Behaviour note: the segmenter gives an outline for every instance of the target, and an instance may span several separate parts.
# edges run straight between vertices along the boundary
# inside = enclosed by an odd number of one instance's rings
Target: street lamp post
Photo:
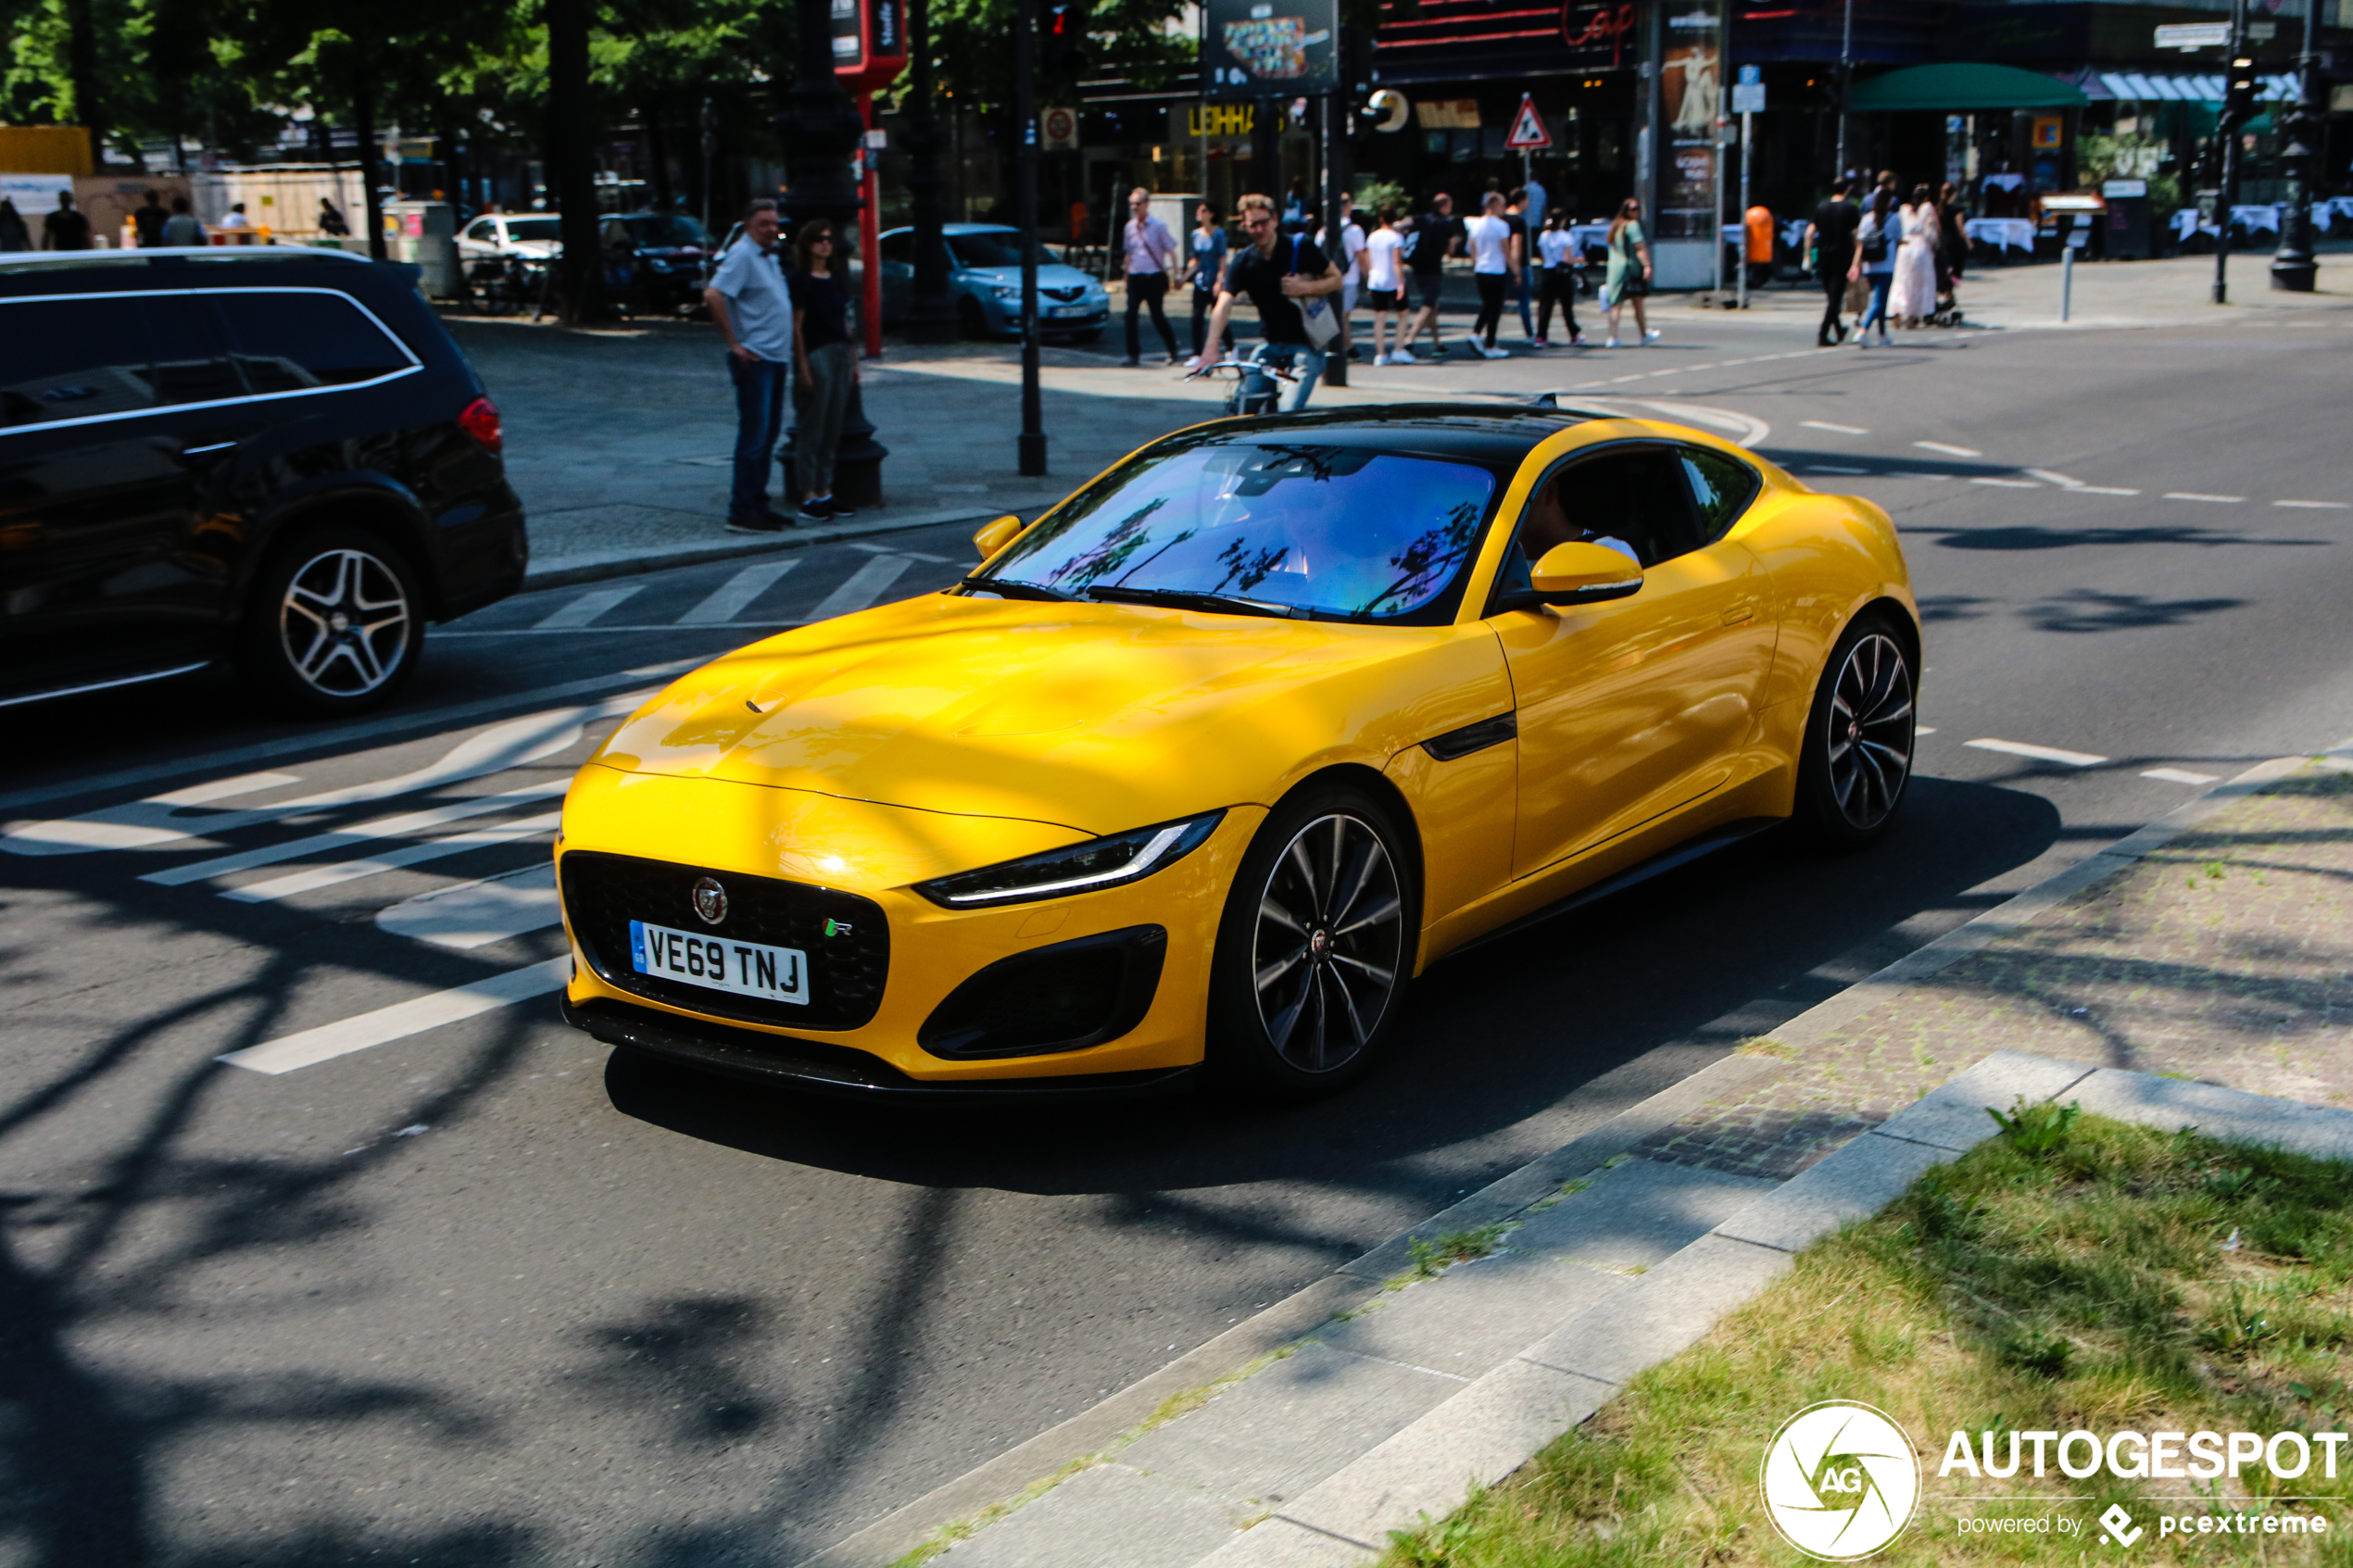
[[[1842,26],[1841,50],[1838,69],[1838,108],[1834,178],[1843,178],[1847,174],[1848,100],[1851,94],[1853,0],[1844,0]]]
[[[2301,53],[2298,57],[2298,94],[2295,107],[2283,117],[2285,141],[2281,152],[2287,183],[2279,245],[2270,268],[2271,288],[2289,292],[2312,292],[2316,285],[2317,265],[2314,254],[2311,206],[2321,146],[2325,133],[2324,91],[2317,37],[2320,16],[2319,0],[2308,0]]]
[[[908,330],[911,340],[921,343],[951,342],[959,329],[943,233],[947,211],[946,181],[939,163],[944,138],[933,103],[934,91],[927,0],[910,0],[908,39],[912,73],[905,140],[912,158],[909,178],[912,229],[912,274]]]
[[[1018,472],[1027,478],[1047,473],[1047,441],[1043,432],[1039,380],[1039,327],[1038,310],[1037,179],[1038,132],[1034,79],[1034,57],[1036,45],[1035,0],[1018,0],[1015,43],[1015,110],[1019,133],[1016,182],[1021,251],[1022,427],[1018,441]]]
[[[2231,17],[2224,107],[2216,128],[2221,153],[2217,200],[2217,227],[2216,266],[2210,301],[2218,306],[2227,303],[2227,265],[2238,170],[2239,120],[2233,116],[2228,79],[2239,69],[2238,62],[2247,51],[2247,0],[2233,0]]]

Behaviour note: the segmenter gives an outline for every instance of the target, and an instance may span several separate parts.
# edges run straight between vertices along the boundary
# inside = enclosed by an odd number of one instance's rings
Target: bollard
[[[2063,323],[2070,320],[2071,311],[2071,293],[2074,249],[2072,245],[2066,243],[2068,236],[2062,236],[2060,320]]]

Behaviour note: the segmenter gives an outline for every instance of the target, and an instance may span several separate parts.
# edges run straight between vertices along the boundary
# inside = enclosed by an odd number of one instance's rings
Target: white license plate
[[[663,927],[632,920],[629,928],[634,970],[638,972],[734,994],[799,1005],[810,1003],[805,953],[799,949],[739,942]]]
[[[1083,316],[1088,314],[1088,307],[1083,305],[1050,306],[1045,312],[1049,318],[1067,318]]]

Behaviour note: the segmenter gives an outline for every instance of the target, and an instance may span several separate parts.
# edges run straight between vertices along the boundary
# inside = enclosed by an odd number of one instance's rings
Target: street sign
[[[2155,47],[2189,51],[2208,47],[2223,47],[2229,44],[2230,24],[2224,23],[2172,24],[2158,26],[2155,30]]]
[[[1553,146],[1553,140],[1533,101],[1531,94],[1523,94],[1521,102],[1512,122],[1505,144],[1509,150],[1525,152],[1548,149]]]
[[[1733,114],[1763,112],[1766,107],[1766,87],[1761,83],[1736,82],[1732,88],[1730,107]]]
[[[1041,116],[1042,145],[1050,150],[1076,148],[1079,144],[1078,118],[1075,110],[1065,107],[1055,107],[1045,109]]]

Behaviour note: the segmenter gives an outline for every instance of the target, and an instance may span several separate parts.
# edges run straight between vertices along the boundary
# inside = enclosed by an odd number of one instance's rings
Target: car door
[[[1634,546],[1645,569],[1641,591],[1627,598],[1591,606],[1508,608],[1492,618],[1514,688],[1519,732],[1518,808],[1513,859],[1514,876],[1526,876],[1613,841],[1707,794],[1730,775],[1732,755],[1749,735],[1776,638],[1767,576],[1749,551],[1722,538],[1695,508],[1679,449],[1663,444],[1618,445],[1570,460],[1546,481],[1564,485],[1565,508],[1575,524]],[[1522,541],[1516,537],[1500,590],[1508,597],[1529,566]]]
[[[208,475],[256,425],[244,384],[199,302],[161,292],[9,301],[0,306],[0,337],[11,345],[0,433],[0,594],[6,607],[7,684],[14,689],[44,689],[198,661],[215,653],[227,589],[224,546],[205,501]]]

